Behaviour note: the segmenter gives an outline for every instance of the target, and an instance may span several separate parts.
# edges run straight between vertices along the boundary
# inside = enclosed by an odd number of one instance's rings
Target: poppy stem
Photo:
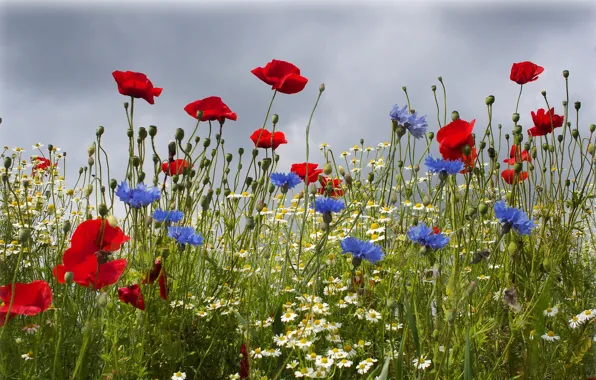
[[[520,90],[517,101],[516,106],[515,114],[516,113],[518,113],[519,102],[522,94],[523,86],[524,85],[520,85]]]

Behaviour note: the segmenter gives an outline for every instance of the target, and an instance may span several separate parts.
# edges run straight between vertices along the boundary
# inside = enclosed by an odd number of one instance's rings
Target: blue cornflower
[[[281,173],[273,173],[270,175],[271,183],[275,186],[280,187],[283,194],[289,189],[291,189],[302,182],[301,178],[294,172],[291,172],[287,174]]]
[[[140,208],[148,205],[160,199],[161,196],[158,187],[153,187],[149,188],[142,183],[139,183],[135,189],[131,189],[125,181],[122,181],[116,190],[115,194],[119,197],[121,201],[134,208]]]
[[[381,247],[369,241],[363,241],[352,237],[348,237],[339,242],[342,249],[342,253],[351,253],[353,257],[352,264],[353,262],[354,267],[358,267],[363,259],[370,261],[371,263],[375,263],[379,261],[383,258],[384,254]]]
[[[521,235],[530,235],[535,225],[534,220],[529,220],[528,216],[522,210],[515,208],[506,206],[504,201],[502,200],[495,203],[494,208],[496,218],[502,223],[503,229],[503,234],[508,233],[511,227]]]
[[[460,160],[446,160],[439,158],[435,159],[430,155],[425,158],[425,163],[431,173],[437,173],[443,176],[448,175],[457,174],[464,169],[464,163]]]
[[[418,244],[430,249],[437,250],[442,248],[447,245],[450,239],[441,233],[436,233],[424,223],[420,223],[419,225],[410,227],[407,233],[408,238],[412,241]]]
[[[426,120],[427,115],[418,118],[417,112],[409,113],[406,106],[400,109],[398,105],[395,104],[389,114],[389,117],[400,125],[407,129],[416,139],[422,138],[426,132],[428,127]]]
[[[183,246],[189,244],[194,246],[203,245],[203,237],[199,234],[196,233],[195,229],[191,227],[175,226],[170,226],[168,229],[168,237],[175,239],[177,242]]]
[[[180,221],[181,221],[184,216],[184,213],[180,211],[176,210],[173,210],[165,211],[159,208],[155,210],[153,214],[153,218],[158,222],[163,222],[163,221],[176,223]]]
[[[345,208],[344,201],[331,198],[321,197],[317,197],[314,202],[314,207],[316,211],[323,214],[330,213],[337,213]]]

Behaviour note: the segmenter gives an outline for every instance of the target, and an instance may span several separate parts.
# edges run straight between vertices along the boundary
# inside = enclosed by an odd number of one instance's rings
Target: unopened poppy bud
[[[431,88],[432,91],[435,92],[437,88],[436,85],[432,85]]]
[[[564,70],[563,72],[563,76],[564,78],[568,78],[569,76],[569,72],[568,70]]]
[[[471,217],[475,215],[477,211],[477,209],[476,208],[472,206],[468,206],[466,209],[466,216]]]
[[[310,194],[314,196],[315,195],[317,194],[317,188],[315,184],[312,184],[309,188],[309,190]]]
[[[482,150],[486,147],[486,143],[485,141],[481,141],[479,144],[480,150]]]
[[[140,164],[140,158],[137,156],[133,156],[131,160],[131,162],[135,168],[139,166]]]
[[[174,184],[175,182],[175,184],[179,182],[179,176],[178,174],[174,174],[176,175],[172,176],[172,180]]]
[[[547,90],[542,90],[541,93],[545,98],[547,93],[546,91]]]
[[[595,124],[591,124],[589,127],[590,132],[592,132],[592,133],[596,131],[596,126]]]
[[[71,285],[73,283],[74,277],[74,273],[70,271],[69,271],[65,273],[64,278],[65,281],[67,285]]]
[[[128,102],[124,102],[123,105],[125,109],[128,109],[129,107],[129,103]]]
[[[89,197],[92,194],[93,190],[93,185],[89,184],[85,189],[85,197]]]
[[[515,163],[514,165],[514,169],[515,173],[520,173],[523,169],[523,165],[520,163]]]
[[[346,173],[345,169],[340,165],[338,167],[338,171],[341,176],[344,177],[345,177]]]
[[[175,134],[175,138],[177,141],[181,141],[184,137],[184,130],[181,128],[177,128]]]
[[[560,143],[563,142],[563,135],[558,135],[557,137],[557,141]]]
[[[190,152],[192,149],[193,145],[189,142],[187,142],[185,146],[185,150],[186,152]]]
[[[106,204],[102,203],[98,206],[98,211],[100,216],[103,217],[105,217],[106,216],[108,212],[108,208],[107,208]]]
[[[127,131],[127,137],[132,138],[134,136],[134,132],[132,128],[128,128]]]
[[[255,226],[255,222],[254,217],[250,216],[246,218],[246,226],[247,228],[253,230]]]
[[[319,92],[321,93],[325,91],[325,84],[323,83],[321,84],[320,84],[319,88]]]
[[[460,119],[460,116],[458,111],[453,111],[451,115],[452,121],[455,121]]]
[[[269,194],[272,194],[275,190],[275,186],[273,184],[269,184],[269,190],[268,188]],[[286,193],[287,191],[287,185],[286,185],[282,186],[282,193],[283,191],[283,187],[285,186],[286,188]]]
[[[168,144],[168,152],[170,156],[174,156],[176,153],[176,142],[174,141],[170,141]]]
[[[157,127],[154,125],[150,125],[148,130],[149,136],[154,137],[156,136],[157,132]]]
[[[587,150],[590,155],[594,156],[594,155],[596,151],[596,149],[593,143],[589,143],[591,144],[588,144],[588,146]]]
[[[472,150],[470,146],[468,145],[464,145],[463,150],[462,148],[462,152],[465,156],[469,156],[470,155]]]
[[[93,156],[95,154],[96,150],[96,148],[95,143],[94,143],[90,145],[87,151],[89,157]]]
[[[107,293],[101,293],[98,298],[97,303],[98,307],[103,308],[107,305],[108,301],[108,297]]]
[[[407,90],[406,86],[402,86],[402,90],[405,92],[407,92]]]
[[[368,178],[367,178],[369,183],[372,183],[373,182],[375,177],[373,172],[371,172],[368,174]]]
[[[406,129],[402,126],[400,125],[396,125],[395,130],[396,133],[399,138],[403,137],[406,133]]]
[[[404,164],[402,160],[398,160],[397,164],[398,168],[403,168]]]
[[[147,136],[148,134],[146,128],[140,126],[138,134],[140,139],[144,140]]]
[[[21,244],[26,244],[29,240],[31,237],[31,233],[30,229],[26,228],[24,228],[19,231],[18,239]]]
[[[496,156],[496,152],[494,148],[493,147],[489,147],[487,150],[489,158],[494,159]]]
[[[328,161],[324,166],[324,167],[323,171],[325,175],[330,175],[332,172],[332,167],[330,163]]]
[[[105,130],[103,126],[99,126],[96,130],[96,136],[99,137],[103,135]]]
[[[90,167],[94,165],[94,159],[93,157],[89,157],[88,160],[88,166],[90,166]]]
[[[489,95],[485,100],[486,105],[490,105],[494,104],[495,98],[493,95]]]
[[[263,171],[267,171],[269,168],[271,164],[271,158],[264,158],[261,162],[261,168]]]
[[[495,165],[495,169],[499,170],[500,168],[500,164],[501,163],[497,162],[493,165]]]
[[[12,161],[11,157],[5,157],[4,160],[4,168],[8,170],[12,165]]]
[[[233,155],[231,153],[227,153],[229,154],[226,154],[225,158],[227,163],[229,164],[233,159]]]
[[[275,113],[272,117],[272,122],[274,125],[278,123],[279,119],[279,116],[276,114]]]
[[[575,140],[576,139],[579,137],[579,131],[577,129],[573,129],[572,132],[572,136]]]
[[[516,134],[521,134],[522,132],[522,126],[518,125],[513,128],[513,133]]]
[[[225,188],[227,189],[224,189],[224,196],[226,196],[226,197],[230,195],[231,194],[231,190],[229,188]]]
[[[203,210],[207,210],[209,208],[210,200],[207,196],[201,196],[200,200],[200,204]]]
[[[138,176],[138,180],[139,182],[143,182],[146,176],[146,175],[144,172],[140,172]]]
[[[115,190],[117,186],[118,185],[116,180],[114,179],[110,179],[109,184],[110,189]]]
[[[571,183],[570,180],[567,179],[565,182],[565,186],[568,187],[569,187]]]
[[[478,212],[479,210],[480,214],[485,215],[488,211],[488,206],[484,203],[480,203],[478,207]]]
[[[391,195],[390,202],[393,204],[397,203],[398,199],[398,197],[397,193],[392,193]]]
[[[581,107],[581,103],[580,101],[576,101],[574,104],[575,110],[579,110]]]
[[[505,134],[504,136],[506,140],[509,140],[510,136],[509,134]]]
[[[210,138],[205,138],[203,142],[204,149],[205,148],[206,148],[210,146],[211,140]]]
[[[345,174],[344,179],[347,185],[350,186],[351,186],[353,182],[353,178],[350,173],[346,173],[346,176]]]
[[[323,213],[323,222],[328,225],[332,222],[332,214],[329,212],[325,212],[327,213]]]
[[[435,135],[433,132],[428,132],[427,137],[428,135],[429,140],[433,140]]]
[[[67,220],[63,223],[62,227],[62,231],[64,234],[68,234],[71,228],[71,222],[68,220]]]
[[[431,204],[431,199],[429,195],[427,194],[426,194],[423,196],[422,203],[425,207]]]
[[[257,150],[256,148],[252,150],[252,156],[256,158],[258,155],[259,154],[258,149]]]

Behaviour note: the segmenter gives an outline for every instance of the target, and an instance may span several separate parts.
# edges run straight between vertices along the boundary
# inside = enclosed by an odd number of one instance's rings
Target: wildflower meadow
[[[155,142],[159,126],[137,124],[135,105],[145,101],[158,111],[161,92],[143,72],[113,71],[114,90],[123,95],[122,134],[128,136],[128,161],[112,161],[101,125],[84,148],[67,156],[88,154],[88,165],[80,168],[78,177],[66,178],[67,155],[51,144],[0,148],[0,379],[7,379],[335,379],[587,379],[596,375],[596,318],[594,202],[596,195],[595,125],[579,125],[582,103],[569,99],[570,73],[565,70],[559,79],[568,97],[551,100],[543,90],[543,101],[528,115],[512,110],[511,120],[492,120],[496,97],[488,96],[475,115],[462,115],[448,107],[447,90],[441,77],[430,92],[437,109],[417,110],[404,86],[402,100],[379,111],[387,113],[386,141],[370,141],[355,135],[353,147],[337,147],[310,139],[311,120],[325,97],[325,85],[313,85],[295,64],[276,59],[245,73],[254,77],[255,91],[272,91],[262,127],[252,131],[233,127],[240,117],[218,96],[209,96],[179,108],[188,114],[188,125],[178,128],[166,147]],[[304,91],[312,92],[314,104],[304,131],[304,160],[282,167],[276,149],[287,142],[282,115],[270,113],[274,100]],[[512,63],[510,78],[495,78],[519,87],[517,105],[525,90],[535,92],[544,68],[530,61]],[[228,135],[245,136],[247,148],[229,152],[224,141]],[[475,118],[488,114],[488,124],[479,126]]]

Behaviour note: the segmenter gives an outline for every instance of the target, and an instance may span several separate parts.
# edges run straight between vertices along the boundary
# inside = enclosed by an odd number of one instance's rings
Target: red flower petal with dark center
[[[522,85],[537,80],[539,75],[544,72],[544,68],[533,63],[529,61],[522,61],[524,62],[514,63],[512,66],[510,75],[510,79],[518,84]]]
[[[272,134],[272,133],[265,129],[257,129],[250,137],[256,147],[261,148],[273,148],[273,150],[277,149],[281,144],[287,144],[287,141],[283,132],[277,131]]]
[[[465,146],[474,147],[474,140],[472,133],[475,123],[475,119],[470,122],[460,119],[458,119],[448,124],[439,130],[437,134],[437,141],[439,144],[439,150],[444,159],[453,160],[463,159],[464,163],[469,166],[472,165],[476,158],[475,150],[468,156],[464,157],[463,150]]]
[[[519,152],[520,148],[516,145],[511,146],[510,157],[509,159],[505,159],[504,162],[510,164],[508,165],[513,165],[517,162],[521,162],[520,163],[524,161],[531,162],[531,157],[527,151],[528,150],[523,150],[520,156]],[[516,151],[517,153],[517,158],[516,155]]]
[[[297,163],[292,165],[290,171],[298,175],[302,180],[306,182],[307,185],[313,182],[317,182],[319,175],[324,171],[321,169],[317,169],[318,164],[310,163]],[[306,179],[306,174],[308,168],[308,179]]]
[[[155,88],[152,83],[145,74],[128,71],[124,72],[120,71],[114,71],[113,76],[117,83],[119,93],[126,96],[130,96],[134,98],[141,98],[145,100],[150,104],[154,104],[154,97],[160,96],[162,92],[162,88]]]
[[[0,287],[0,298],[4,303],[0,308],[0,326],[3,326],[6,321],[6,316],[10,310],[9,320],[18,315],[22,315],[33,316],[48,309],[51,304],[53,295],[48,283],[42,280],[37,280],[30,283],[15,283],[14,287],[10,284]],[[11,298],[13,298],[12,304],[9,311],[9,306],[11,302]],[[14,299],[13,296],[13,288],[14,290]]]
[[[297,93],[303,90],[308,82],[308,79],[300,75],[300,69],[291,63],[284,61],[274,59],[263,67],[258,67],[252,70],[252,73],[264,82],[272,86],[272,89],[287,94],[292,94]]]
[[[219,121],[222,125],[226,119],[237,121],[237,114],[232,111],[222,100],[220,97],[212,96],[188,104],[184,109],[190,116],[196,119],[198,111],[203,111],[203,115],[200,121]]]
[[[132,306],[141,310],[145,310],[144,299],[138,284],[134,284],[126,287],[119,288],[118,291],[119,298],[122,302],[133,305]]]
[[[534,127],[529,129],[528,132],[531,136],[542,136],[552,132],[553,128],[558,128],[562,126],[564,121],[564,116],[556,115],[554,112],[554,107],[547,113],[545,109],[538,109],[537,113],[531,112],[533,123],[534,121]],[[552,125],[551,122],[551,117],[552,119]]]
[[[172,162],[171,163],[167,162],[162,163],[162,172],[166,173],[171,176],[176,175],[181,175],[183,172],[184,168],[191,167],[192,169],[192,165],[189,161],[182,159],[177,159]]]
[[[327,186],[329,182],[332,186],[332,190],[328,196],[334,198],[343,196],[345,194],[341,188],[342,180],[338,178],[337,179],[333,179],[329,177],[322,177],[320,182],[322,187],[318,189],[318,194],[326,194]]]
[[[71,239],[71,247],[77,251],[86,253],[93,254],[100,250],[112,252],[119,250],[124,243],[130,240],[129,236],[125,235],[119,227],[112,227],[106,219],[98,218],[97,219],[85,221],[80,224],[75,231]]]
[[[505,182],[510,185],[521,182],[527,179],[529,174],[525,171],[520,172],[516,179],[516,174],[514,170],[512,169],[505,169],[501,174],[502,177]]]

